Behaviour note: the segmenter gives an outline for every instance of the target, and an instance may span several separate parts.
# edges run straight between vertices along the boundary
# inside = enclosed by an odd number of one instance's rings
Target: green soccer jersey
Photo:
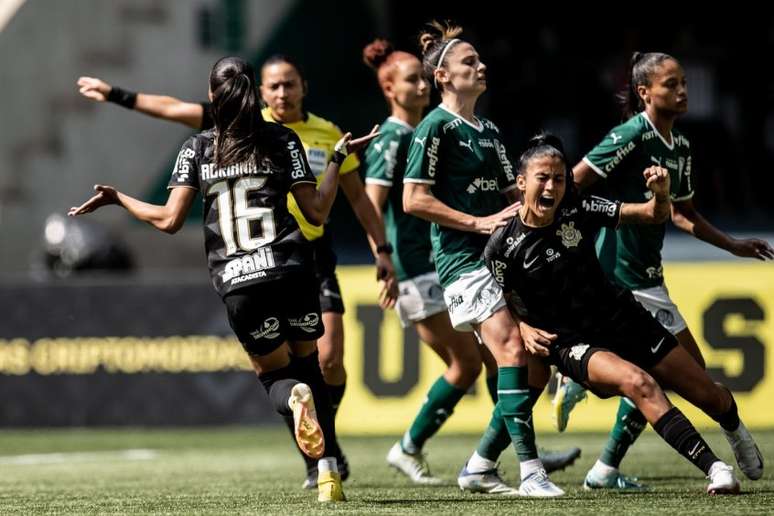
[[[413,136],[414,128],[396,117],[390,117],[380,125],[380,136],[372,141],[365,152],[364,165],[366,169],[365,182],[391,188],[384,207],[384,220],[386,235],[394,250],[392,258],[398,280],[403,281],[433,271],[432,252],[430,240],[430,223],[422,219],[406,214],[403,210],[402,203],[403,183],[409,146]]]
[[[432,194],[440,201],[453,209],[476,216],[492,215],[505,207],[506,201],[502,194],[516,187],[514,170],[501,139],[498,128],[491,121],[476,119],[476,125],[461,118],[441,105],[429,113],[417,127],[409,149],[408,160],[404,182],[424,183],[430,185]],[[481,255],[489,236],[456,230],[433,223],[431,227],[431,240],[436,269],[443,288],[447,287],[463,274],[484,266]]]
[[[661,166],[669,171],[671,183],[671,200],[678,201],[690,199],[694,193],[694,181],[692,177],[690,146],[689,141],[677,131],[673,129],[669,139],[663,139],[644,111],[614,129],[591,151],[582,160],[604,179],[612,197],[623,202],[638,203],[646,202],[653,195],[646,186],[642,171],[651,166]],[[663,284],[661,253],[665,231],[665,224],[627,224],[615,229],[607,228],[602,230],[597,240],[597,251],[602,265],[609,277],[621,285],[632,290],[649,288]]]

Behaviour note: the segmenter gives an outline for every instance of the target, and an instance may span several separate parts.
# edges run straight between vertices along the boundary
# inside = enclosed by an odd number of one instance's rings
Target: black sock
[[[653,425],[654,430],[672,447],[706,474],[708,474],[711,465],[719,460],[691,423],[678,408],[673,407]]]
[[[738,429],[740,422],[737,406],[732,395],[732,402],[730,408],[724,413],[714,418],[724,430],[731,432]]]
[[[324,380],[319,364],[318,352],[317,351],[305,357],[291,357],[292,363],[298,373],[298,379],[309,385],[313,393],[318,420],[323,432],[326,445],[324,456],[329,457],[341,457],[341,452],[336,437],[333,409],[329,392]]]
[[[331,401],[333,413],[333,417],[335,418],[337,414],[341,401],[343,398],[346,387],[346,381],[340,385],[336,385],[326,384],[327,390],[328,390]]]
[[[273,408],[282,416],[290,416],[292,421],[292,412],[288,404],[290,392],[295,385],[299,383],[299,380],[295,378],[295,372],[293,367],[290,365],[283,368],[259,374],[259,378],[263,385],[268,395]]]

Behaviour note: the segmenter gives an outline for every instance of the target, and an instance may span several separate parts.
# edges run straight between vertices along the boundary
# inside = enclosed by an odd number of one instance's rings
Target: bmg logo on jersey
[[[264,339],[275,339],[280,335],[279,331],[280,324],[278,319],[274,317],[269,317],[261,324],[260,328],[249,333],[255,340]]]
[[[287,146],[291,159],[291,177],[294,179],[298,179],[304,177],[305,173],[302,154],[300,153],[304,152],[300,149],[295,141],[289,141]]]
[[[172,174],[177,176],[177,182],[182,183],[188,181],[190,172],[190,165],[189,161],[195,157],[195,150],[188,148],[183,148],[180,152],[177,158]]]
[[[584,210],[590,213],[604,213],[611,217],[615,215],[616,205],[614,202],[592,197],[591,199],[582,199],[582,206]]]

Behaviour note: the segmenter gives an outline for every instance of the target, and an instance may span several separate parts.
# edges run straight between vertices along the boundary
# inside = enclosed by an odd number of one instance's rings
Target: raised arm
[[[71,208],[68,212],[68,216],[77,216],[92,212],[104,206],[111,205],[117,205],[123,207],[138,220],[145,222],[166,233],[173,234],[181,228],[189,211],[196,194],[196,190],[189,187],[178,187],[172,189],[165,205],[155,205],[144,202],[118,191],[111,186],[103,185],[95,185],[94,189],[97,193],[80,206]]]
[[[646,186],[653,194],[650,200],[644,203],[623,203],[620,214],[620,222],[627,224],[663,224],[668,220],[670,211],[670,176],[666,169],[654,166],[646,169],[643,173],[646,182]]]
[[[188,102],[169,96],[137,93],[112,86],[98,78],[86,77],[80,77],[77,82],[81,94],[85,97],[98,102],[112,102],[154,117],[183,124],[198,130],[203,128],[204,108],[202,104]]]
[[[338,186],[339,174],[339,167],[349,153],[357,152],[370,141],[379,135],[376,125],[372,130],[368,135],[352,140],[352,133],[347,133],[334,145],[334,154],[325,171],[323,179],[320,183],[319,188],[315,188],[313,184],[307,183],[299,184],[293,188],[292,192],[303,215],[311,224],[322,225],[327,219],[335,199]],[[291,159],[300,159],[308,170],[303,149],[298,141],[297,158],[291,154]]]

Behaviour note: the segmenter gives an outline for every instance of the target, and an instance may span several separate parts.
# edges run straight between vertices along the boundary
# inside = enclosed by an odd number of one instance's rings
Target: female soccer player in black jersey
[[[126,195],[109,186],[96,185],[97,194],[80,206],[69,210],[71,216],[85,214],[112,203],[123,207],[138,219],[171,234],[181,228],[198,189],[204,199],[204,235],[211,280],[226,305],[229,321],[248,355],[277,412],[294,417],[296,440],[301,450],[310,457],[319,458],[319,501],[338,501],[344,499],[336,463],[337,449],[331,402],[318,362],[316,340],[324,333],[310,247],[286,206],[289,191],[308,220],[321,224],[327,217],[337,191],[339,167],[349,152],[354,152],[379,134],[375,133],[353,141],[348,133],[338,142],[318,191],[300,140],[292,130],[262,120],[258,92],[252,67],[240,58],[226,57],[214,64],[209,82],[214,128],[189,138],[180,150],[169,185],[170,195],[165,206],[150,205]]]
[[[519,215],[492,235],[485,251],[487,265],[496,280],[510,296],[509,305],[522,326],[538,327],[547,338],[532,339],[530,328],[521,331],[533,359],[529,368],[543,372],[544,382],[548,379],[548,363],[553,363],[564,373],[603,397],[618,395],[631,399],[660,436],[710,477],[709,494],[738,493],[739,485],[730,467],[719,460],[685,416],[668,401],[661,387],[672,389],[724,426],[738,424],[739,418],[734,400],[723,387],[716,385],[686,350],[636,301],[630,292],[611,283],[604,274],[595,253],[594,236],[601,227],[616,227],[621,223],[658,223],[669,217],[669,172],[661,167],[651,167],[644,170],[646,186],[653,194],[646,203],[622,203],[592,196],[579,196],[574,189],[560,141],[553,136],[540,136],[533,139],[520,160],[517,184],[524,198]],[[533,360],[536,356],[546,357],[546,363]]]
[[[267,106],[259,111],[264,120],[281,124],[297,133],[304,147],[312,171],[319,184],[333,150],[333,146],[343,134],[335,124],[306,110],[303,103],[309,88],[303,70],[296,61],[286,55],[275,55],[265,61],[260,68],[261,81],[260,90],[262,99]],[[325,331],[318,341],[320,365],[333,403],[335,415],[344,396],[347,375],[344,365],[344,331],[343,316],[345,309],[336,272],[337,258],[332,245],[332,228],[327,224],[316,224],[306,219],[291,196],[288,206],[290,212],[296,219],[305,238],[312,243],[314,264]],[[109,101],[152,116],[184,124],[198,130],[213,128],[212,106],[209,102],[199,103],[187,102],[168,96],[129,92],[96,78],[82,77],[77,81],[82,95],[98,102]],[[378,277],[382,279],[380,298],[384,306],[391,306],[397,297],[397,284],[381,218],[377,215],[366,194],[358,172],[359,158],[353,153],[339,166],[340,185],[358,220],[371,240]],[[306,459],[307,474],[303,486],[310,489],[316,486],[317,473],[314,461]],[[342,453],[338,458],[342,478],[346,480],[349,474],[349,465]]]

